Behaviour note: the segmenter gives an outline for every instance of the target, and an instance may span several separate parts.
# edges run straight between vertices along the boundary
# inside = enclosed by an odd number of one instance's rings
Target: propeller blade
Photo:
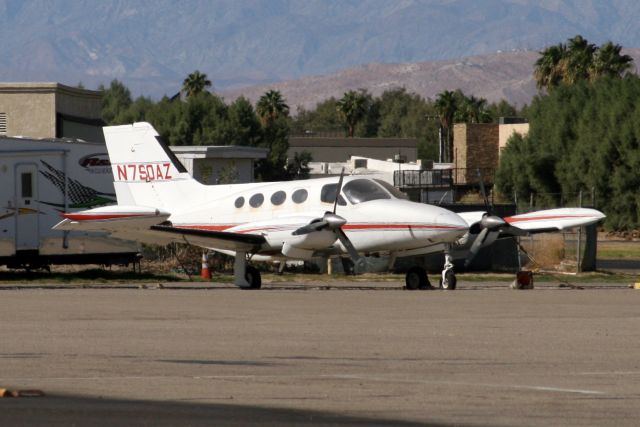
[[[344,232],[340,227],[334,230],[339,240],[347,250],[351,259],[354,263],[357,272],[365,266],[365,258],[360,255],[355,248]]]
[[[299,235],[310,234],[308,233],[319,231],[325,228],[332,230],[338,229],[347,222],[345,218],[330,212],[326,212],[322,218],[318,218],[313,220],[308,224],[299,228],[292,232],[292,235]]]
[[[484,201],[485,209],[490,215],[492,214],[492,210],[490,208],[485,188],[482,174],[479,168],[478,167],[477,172],[479,180],[480,191]]]
[[[340,197],[341,190],[343,182],[344,174],[344,166],[341,170],[340,178],[339,179],[335,197],[334,205],[332,213],[335,214],[336,212],[339,197]]]
[[[478,235],[469,250],[469,253],[465,262],[464,266],[467,267],[475,257],[479,251],[487,236],[489,232],[489,228],[484,228]]]
[[[292,235],[303,235],[318,231],[322,229],[329,224],[323,219],[315,220],[308,224],[299,228],[292,232]]]
[[[531,234],[529,232],[518,227],[510,225],[507,226],[507,227],[503,229],[503,232],[510,235],[514,236],[521,237],[529,236]]]

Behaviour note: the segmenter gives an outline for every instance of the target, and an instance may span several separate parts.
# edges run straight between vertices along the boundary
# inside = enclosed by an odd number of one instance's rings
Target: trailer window
[[[21,198],[33,198],[33,174],[29,172],[27,173],[21,173]]]
[[[391,199],[390,195],[381,188],[380,185],[369,179],[357,179],[348,182],[344,185],[343,192],[347,198],[352,204],[356,204],[368,201],[382,199]]]

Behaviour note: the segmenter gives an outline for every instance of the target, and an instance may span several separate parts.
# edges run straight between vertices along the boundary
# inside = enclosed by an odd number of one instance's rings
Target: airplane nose
[[[454,212],[446,211],[436,216],[436,224],[442,227],[451,228],[452,231],[457,230],[465,232],[468,230],[469,226],[465,220],[460,216]]]

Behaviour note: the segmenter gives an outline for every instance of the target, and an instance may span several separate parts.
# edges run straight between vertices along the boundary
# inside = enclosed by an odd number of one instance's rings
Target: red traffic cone
[[[202,259],[201,278],[206,279],[211,279],[211,274],[209,269],[207,257],[207,253],[203,251]]]

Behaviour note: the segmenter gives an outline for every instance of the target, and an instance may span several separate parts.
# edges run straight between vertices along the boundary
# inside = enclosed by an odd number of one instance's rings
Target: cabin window
[[[33,174],[29,172],[27,173],[21,173],[21,198],[33,198]]]
[[[295,203],[299,204],[304,202],[307,200],[308,194],[307,190],[305,189],[297,189],[292,195],[292,199]]]
[[[235,201],[235,203],[234,203],[236,208],[240,208],[244,206],[245,201],[244,197],[240,196],[242,197],[238,197]]]
[[[393,196],[399,199],[404,199],[408,200],[409,198],[405,193],[401,191],[397,188],[389,183],[383,180],[378,179],[374,179],[375,182],[381,185]]]
[[[325,203],[329,203],[333,204],[335,201],[338,184],[337,183],[333,184],[328,184],[322,187],[321,192],[321,201]],[[346,203],[342,195],[338,195],[338,205],[345,206]]]
[[[259,207],[263,204],[264,200],[264,198],[263,194],[259,193],[252,195],[249,201],[250,206],[254,207],[255,208]]]
[[[348,182],[343,186],[343,191],[348,200],[353,204],[356,204],[368,201],[382,199],[389,199],[391,198],[389,194],[383,190],[381,186],[375,182],[369,179],[357,179]]]
[[[283,191],[278,191],[274,193],[273,193],[270,200],[273,205],[279,205],[283,204],[286,199],[286,193]]]

